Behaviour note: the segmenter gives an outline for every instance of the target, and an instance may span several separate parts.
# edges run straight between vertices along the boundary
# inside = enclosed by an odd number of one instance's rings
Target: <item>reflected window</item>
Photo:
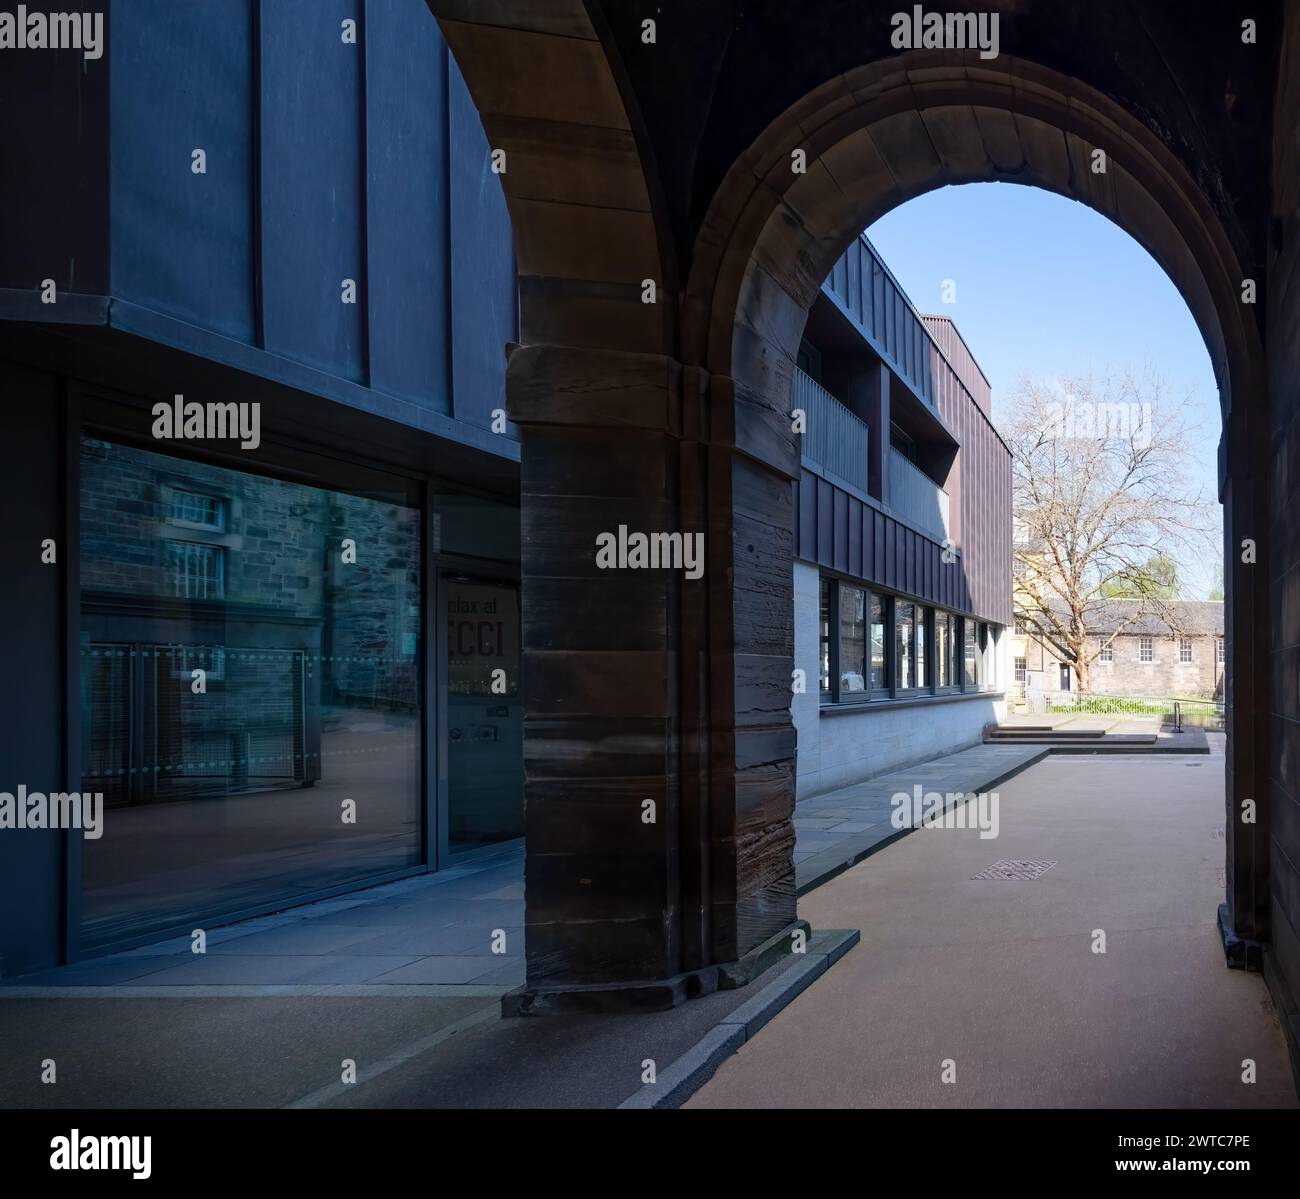
[[[820,673],[819,692],[824,697],[829,697],[831,672],[830,656],[831,652],[831,625],[830,598],[832,586],[830,580],[822,576],[820,580],[819,620],[819,669]]]
[[[866,643],[866,594],[863,589],[841,583],[838,588],[840,599],[840,696],[862,696],[867,689]]]
[[[895,601],[895,625],[896,685],[899,690],[906,690],[915,686],[914,633],[914,606],[911,602]]]
[[[398,479],[390,493],[360,497],[87,438],[82,440],[80,505],[82,790],[104,794],[103,836],[83,847],[82,944],[106,944],[399,871],[421,861],[421,519]],[[345,538],[355,545],[355,561],[342,554]]]
[[[887,672],[886,599],[873,593],[870,598],[871,608],[871,623],[870,630],[871,674],[870,687],[875,692],[885,692],[889,686]]]

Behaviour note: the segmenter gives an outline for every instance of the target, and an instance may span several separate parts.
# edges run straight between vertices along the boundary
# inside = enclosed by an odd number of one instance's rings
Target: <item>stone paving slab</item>
[[[961,794],[987,792],[1047,756],[1050,747],[983,744],[801,801],[796,807],[796,820],[817,820],[822,812],[849,813],[851,817],[815,834],[805,834],[796,823],[796,893],[802,896],[912,830],[894,827],[892,797],[899,792],[910,794],[919,785],[924,793]],[[800,858],[800,849],[813,845],[817,852]]]
[[[197,956],[186,936],[0,982],[0,998],[83,997],[91,993],[122,996],[147,986],[150,994],[187,998],[200,989],[206,994],[262,988],[396,987],[465,986],[477,994],[490,987],[502,993],[523,982],[523,848],[514,847],[490,858],[221,927],[207,928],[207,952]],[[504,933],[504,947],[494,935]]]
[[[499,987],[502,994],[523,982],[524,917],[522,848],[514,847],[494,857],[207,931],[207,954],[193,955],[189,936],[0,982],[0,998],[25,994],[83,996],[95,988],[120,996],[146,986],[150,993],[184,998],[196,988],[219,994],[221,988],[326,988],[335,986],[472,988]],[[946,792],[987,789],[1042,755],[1040,747],[980,746],[803,801],[794,812],[797,837],[794,858],[800,895],[901,834],[890,825],[891,795],[917,785]],[[492,952],[495,931],[505,933],[505,953]]]

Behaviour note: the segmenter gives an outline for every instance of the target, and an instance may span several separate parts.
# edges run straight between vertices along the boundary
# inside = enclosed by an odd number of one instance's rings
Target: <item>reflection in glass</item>
[[[827,578],[821,576],[819,598],[819,691],[822,696],[828,696],[830,691],[830,645],[831,627],[830,596],[831,584]]]
[[[83,846],[82,944],[102,944],[387,873],[420,862],[420,515],[396,492],[383,500],[339,493],[86,438],[81,439],[81,541],[83,789],[105,793],[104,835]],[[345,560],[345,541],[355,544],[355,561]]]
[[[963,641],[964,647],[965,685],[968,689],[977,686],[978,678],[977,626],[974,621],[967,618],[963,620],[963,628],[964,632]]]
[[[913,604],[902,601],[895,601],[896,654],[896,687],[901,690],[914,687],[913,634]]]
[[[865,594],[862,589],[840,583],[840,690],[842,696],[860,694],[866,690],[866,651]]]
[[[927,673],[927,660],[926,629],[929,609],[918,605],[914,609],[914,687],[923,688],[929,685]]]
[[[888,687],[886,651],[887,647],[885,622],[886,602],[882,596],[871,594],[871,679],[870,684],[873,691],[885,691]]]

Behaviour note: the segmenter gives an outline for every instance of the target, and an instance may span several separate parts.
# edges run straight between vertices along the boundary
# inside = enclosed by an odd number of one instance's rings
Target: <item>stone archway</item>
[[[661,1006],[719,986],[720,970],[794,924],[793,733],[788,707],[792,639],[788,484],[767,476],[731,448],[720,428],[731,405],[708,397],[708,376],[676,357],[679,284],[675,261],[665,246],[649,157],[598,20],[580,0],[559,0],[546,6],[429,0],[478,106],[490,143],[507,154],[503,182],[517,241],[523,346],[511,348],[507,376],[508,412],[520,430],[523,518],[527,987],[520,1010],[624,1003]],[[703,539],[706,565],[700,578],[683,571],[602,571],[596,564],[596,538],[619,529]]]
[[[1253,944],[1267,939],[1269,922],[1269,666],[1267,566],[1243,563],[1237,548],[1269,528],[1267,367],[1258,327],[1241,295],[1246,271],[1212,208],[1181,162],[1142,124],[1094,89],[1046,68],[1007,56],[975,64],[945,51],[915,51],[863,67],[825,83],[771,124],[727,174],[702,223],[683,307],[683,357],[730,381],[753,410],[768,414],[774,433],[788,409],[794,361],[809,309],[829,271],[858,232],[895,206],[937,187],[996,180],[1038,186],[1086,203],[1132,235],[1160,263],[1186,301],[1206,342],[1219,386],[1224,429],[1220,460],[1220,496],[1224,505],[1228,660],[1227,896],[1219,921],[1231,963],[1258,965]],[[1239,817],[1243,801],[1254,800],[1256,820],[1245,824]]]
[[[627,69],[603,3],[557,0],[543,7],[498,0],[428,0],[467,81],[493,147],[506,151],[505,189],[518,245],[522,346],[510,348],[507,401],[522,441],[528,982],[520,1010],[623,1002],[660,1006],[719,985],[727,967],[788,931],[795,920],[793,806],[791,485],[799,460],[788,417],[792,355],[816,289],[852,236],[891,206],[944,183],[1013,178],[1076,196],[1117,221],[1154,254],[1184,293],[1209,346],[1226,406],[1222,482],[1229,544],[1267,528],[1268,397],[1257,329],[1237,300],[1243,271],[1212,203],[1146,124],[1076,79],[1010,56],[988,64],[942,51],[891,56],[818,83],[729,161],[688,244],[664,194],[671,174],[646,115],[657,97]],[[1262,557],[1229,578],[1230,802],[1250,796],[1261,805],[1261,819],[1247,830],[1230,817],[1227,939],[1239,950],[1268,936],[1268,567]],[[596,537],[621,527],[704,538],[705,568],[698,579],[679,571],[601,571],[595,564]],[[1090,149],[1104,148],[1111,164],[1103,177],[1089,170]],[[807,173],[790,172],[792,150],[806,151]]]

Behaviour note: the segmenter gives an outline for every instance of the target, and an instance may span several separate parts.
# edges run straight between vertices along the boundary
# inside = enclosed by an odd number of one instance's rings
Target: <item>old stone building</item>
[[[1171,601],[1164,604],[1168,617],[1141,610],[1144,601],[1117,598],[1099,605],[1090,624],[1088,690],[1095,695],[1222,699],[1225,666],[1224,609],[1222,601]],[[1028,687],[1065,691],[1078,689],[1078,672],[1048,638],[1036,634],[1033,620],[1018,612],[1011,647],[1016,692]]]

